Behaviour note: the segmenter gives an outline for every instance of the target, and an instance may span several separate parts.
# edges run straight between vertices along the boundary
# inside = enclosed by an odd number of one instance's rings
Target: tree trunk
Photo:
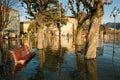
[[[39,27],[38,28],[38,49],[43,49],[44,48],[43,44],[44,46],[43,42],[44,44],[43,40],[44,42],[44,32],[43,28]]]
[[[88,59],[92,59],[96,58],[96,50],[97,52],[98,43],[99,31],[102,18],[104,14],[104,4],[102,0],[96,0],[95,4],[96,2],[96,4],[92,10],[91,8],[91,15],[90,22],[89,31],[88,38],[86,44],[86,49],[85,58]]]
[[[59,32],[59,48],[61,48],[61,28],[62,27],[58,28]]]
[[[82,29],[81,29],[77,30],[77,31],[75,43],[75,45],[80,46],[78,45],[82,45]]]
[[[78,52],[83,53],[81,52],[82,48],[82,29],[77,30],[79,29],[77,29],[76,37],[75,42],[75,47],[76,51],[80,51]]]
[[[101,23],[102,17],[97,17],[95,14],[91,19],[90,25],[91,24],[90,26],[89,33],[86,46],[86,51],[87,49],[85,56],[86,59],[92,59],[96,58],[96,52],[98,45],[99,29],[100,23]]]
[[[79,22],[78,21],[77,31],[75,41],[75,47],[76,51],[80,51],[78,52],[83,53],[84,43],[83,38],[82,40],[83,27],[86,27],[86,22],[84,22],[81,26]]]

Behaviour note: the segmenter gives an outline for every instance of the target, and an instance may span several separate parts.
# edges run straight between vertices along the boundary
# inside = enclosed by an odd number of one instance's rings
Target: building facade
[[[28,29],[30,24],[31,24],[31,21],[23,21],[25,22],[20,22],[20,32],[23,33],[28,33]]]
[[[8,8],[1,6],[0,7],[0,15],[1,13],[0,18],[0,25],[1,23],[0,27],[2,32],[2,35],[7,34],[11,36],[19,35],[20,31],[20,16],[19,11],[9,8]]]

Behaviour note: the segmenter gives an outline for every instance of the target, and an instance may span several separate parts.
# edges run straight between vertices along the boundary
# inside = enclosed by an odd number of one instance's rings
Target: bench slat
[[[16,65],[18,63],[22,64],[26,63],[26,62],[34,56],[35,56],[35,53],[31,53],[29,47],[25,45],[24,46],[10,50],[10,52],[12,55]]]

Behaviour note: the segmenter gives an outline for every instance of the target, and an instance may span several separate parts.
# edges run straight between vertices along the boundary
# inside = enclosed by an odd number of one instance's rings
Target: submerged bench
[[[31,54],[29,47],[26,45],[24,45],[24,46],[10,50],[10,54],[11,53],[15,63],[15,65],[18,64],[24,64],[28,61],[33,57],[35,56],[35,52],[32,52]]]

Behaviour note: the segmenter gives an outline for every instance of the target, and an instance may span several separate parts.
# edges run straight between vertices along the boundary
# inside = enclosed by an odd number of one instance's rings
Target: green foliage
[[[67,23],[64,21],[67,21],[64,16],[65,10],[61,7],[63,6],[59,4],[58,0],[23,0],[23,4],[24,2],[27,6],[27,13],[29,14],[30,18],[34,19],[34,20],[38,26],[44,26],[42,25],[49,26],[52,24],[54,25],[55,24],[59,21],[60,22],[64,24]]]
[[[36,29],[35,25],[36,27],[35,23],[31,23],[29,26],[28,31],[34,31],[35,27]]]
[[[92,16],[93,18],[93,14],[94,15],[99,18],[100,17],[104,15],[104,11],[103,13],[102,11],[104,5],[109,5],[114,1],[112,0],[68,0],[69,7],[72,13],[78,21],[78,24],[81,25],[88,20],[91,21],[89,23],[92,21],[90,20]],[[100,12],[100,15],[97,13]],[[77,27],[81,27],[83,26],[79,26]]]

